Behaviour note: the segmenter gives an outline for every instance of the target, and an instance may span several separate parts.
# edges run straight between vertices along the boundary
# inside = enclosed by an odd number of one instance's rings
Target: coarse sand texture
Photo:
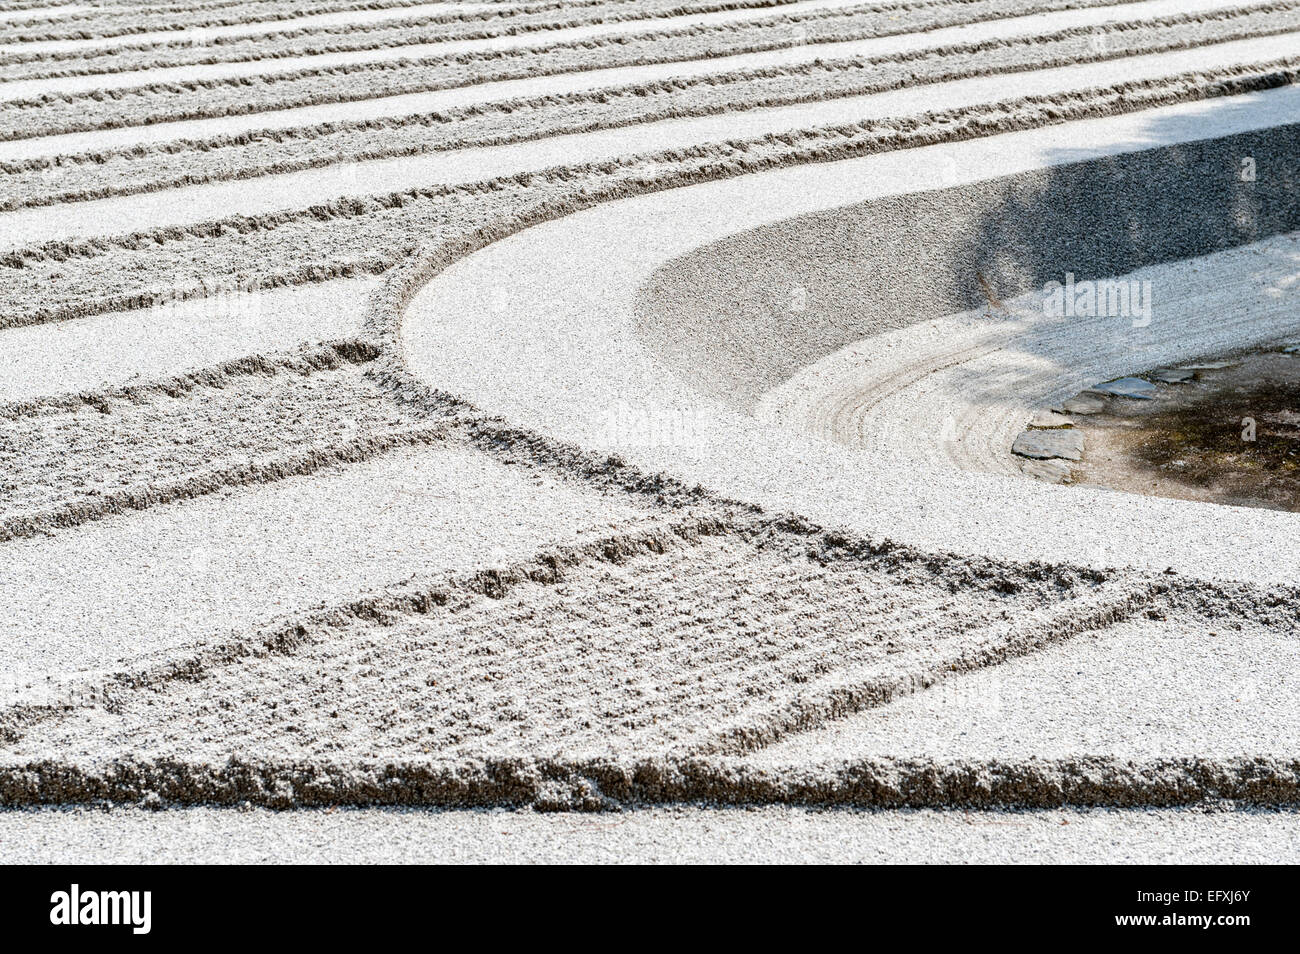
[[[1300,734],[1291,703],[1300,682],[1300,508],[1241,507],[1099,479],[1105,435],[1139,418],[1117,402],[1174,401],[1211,381],[1211,369],[1300,359],[1300,0],[651,0],[116,3],[17,6],[0,14],[0,814],[0,860],[59,860],[91,840],[111,860],[403,860],[735,860],[1115,860],[1101,841],[1159,860],[1265,860],[1296,844]],[[633,827],[557,842],[538,811],[622,811]],[[944,825],[952,813],[1025,820],[1024,838],[979,838]],[[1290,418],[1269,404],[1269,435],[1290,434]],[[1071,819],[1070,837],[1051,835],[1043,812]],[[121,822],[104,836],[90,805]]]

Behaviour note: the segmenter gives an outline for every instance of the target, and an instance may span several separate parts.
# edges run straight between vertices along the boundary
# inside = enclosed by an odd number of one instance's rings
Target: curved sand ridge
[[[611,203],[529,229],[453,264],[414,296],[401,334],[412,374],[541,431],[768,506],[929,548],[1097,565],[1125,564],[1227,579],[1292,582],[1300,578],[1300,562],[1283,557],[1295,523],[1289,514],[1239,511],[1097,491],[1043,486],[1003,474],[969,473],[946,462],[857,452],[768,425],[748,413],[766,389],[866,334],[969,306],[980,289],[963,266],[987,261],[991,281],[1031,287],[1054,269],[1117,275],[1133,265],[1235,245],[1297,227],[1293,183],[1294,126],[1262,133],[1298,108],[1297,90],[1286,89],[1223,103],[1199,104],[817,166],[791,168]],[[714,271],[717,280],[676,282],[658,269],[707,243],[803,212],[945,185],[951,191],[901,199],[891,207],[945,219],[956,202],[973,217],[947,233],[906,235],[907,219],[884,220],[876,242],[900,256],[886,262],[868,256],[846,271],[833,234],[812,234],[791,256],[789,276],[751,288],[708,255],[674,267],[695,277]],[[1197,194],[1174,193],[1183,209],[1245,202],[1231,177],[1245,149],[1265,150],[1284,166],[1262,205],[1245,203],[1255,222],[1202,231],[1202,216],[1117,247],[1111,241],[1088,246],[1097,213],[1110,208],[1112,230],[1128,231],[1130,214],[1161,211],[1159,188],[1080,201],[1095,192],[1098,176],[1200,161],[1222,170],[1219,179],[1175,181],[1172,188],[1196,186]],[[979,243],[978,195],[991,207],[1008,192],[1041,203],[1046,227],[1064,226],[1056,250],[1033,246],[1034,227],[1013,205],[1007,221],[1043,258],[1016,260],[1013,243]],[[1040,375],[1035,383],[1049,400],[1124,370],[1133,356],[1122,343],[1083,357],[1094,364]],[[1143,339],[1142,362],[1192,356],[1225,343],[1212,319],[1184,325],[1176,311],[1168,325],[1187,331]],[[1029,373],[1071,351],[1072,325],[1023,333]],[[926,242],[946,257],[945,240],[965,248],[947,276],[912,267]],[[809,322],[792,321],[771,309],[774,289],[784,298],[806,277]],[[1295,331],[1294,312],[1281,308],[1265,314],[1249,333],[1268,340]],[[780,262],[789,249],[741,241],[734,260]],[[1016,328],[1006,325],[985,348],[1015,366]],[[1215,133],[1243,137],[1162,153],[1141,152]],[[1284,252],[1269,268],[1281,294],[1290,295],[1289,262]],[[947,366],[975,359],[980,349],[951,338]],[[719,306],[740,284],[759,298],[754,308]],[[903,432],[893,438],[901,446],[940,439],[933,420],[921,435]],[[1030,175],[965,192],[950,183],[985,183],[1020,168]],[[1035,356],[1033,340],[1065,334],[1067,343]],[[1088,155],[1122,157],[1089,166],[1069,166]],[[1015,399],[1016,374],[994,391]],[[1264,294],[1253,275],[1238,287]],[[1077,333],[1094,340],[1097,326],[1083,323]],[[883,271],[884,282],[865,284],[871,270]],[[831,309],[830,285],[846,307]],[[862,222],[842,215],[831,226]]]

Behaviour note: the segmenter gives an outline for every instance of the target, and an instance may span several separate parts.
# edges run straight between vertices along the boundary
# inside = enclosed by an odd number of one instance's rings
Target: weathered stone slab
[[[1036,479],[1055,484],[1068,483],[1072,478],[1072,468],[1068,463],[1060,459],[1038,460],[1027,459],[1021,462],[1021,470],[1027,475]]]
[[[1085,393],[1081,393],[1062,402],[1060,410],[1068,413],[1086,415],[1100,413],[1105,407],[1105,399],[1098,395]]]
[[[1083,435],[1071,429],[1061,428],[1059,429],[1027,430],[1018,436],[1012,446],[1012,452],[1023,457],[1043,460],[1057,458],[1072,460],[1081,460],[1083,448]]]
[[[1115,380],[1096,385],[1091,390],[1126,398],[1141,400],[1149,400],[1155,397],[1157,390],[1154,384],[1143,379],[1134,377],[1124,377]]]

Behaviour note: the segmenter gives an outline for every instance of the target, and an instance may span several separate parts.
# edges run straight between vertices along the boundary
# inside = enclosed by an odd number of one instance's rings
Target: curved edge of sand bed
[[[387,357],[392,385],[419,399],[454,394],[525,429],[654,474],[672,474],[677,486],[702,485],[717,493],[874,537],[895,539],[927,550],[1100,566],[1132,566],[1265,584],[1300,580],[1300,564],[1283,558],[1296,529],[1290,514],[1145,498],[1103,490],[1055,487],[1003,474],[964,473],[864,454],[768,426],[682,382],[637,332],[636,303],[640,288],[659,266],[712,241],[800,214],[1098,157],[1267,128],[1296,113],[1297,90],[1284,90],[1200,103],[810,166],[796,166],[613,201],[583,194],[523,218],[486,224],[477,234],[433,247],[392,275],[371,305],[370,331],[401,344]]]

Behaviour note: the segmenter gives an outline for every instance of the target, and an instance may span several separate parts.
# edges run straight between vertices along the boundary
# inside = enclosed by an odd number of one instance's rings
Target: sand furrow
[[[988,809],[1300,804],[1292,683],[1300,676],[1300,563],[1292,554],[1296,515],[1028,480],[1009,448],[1035,408],[1119,373],[1299,336],[1300,0],[515,0],[498,3],[336,0],[34,6],[20,0],[0,15],[0,448],[0,805],[497,806],[599,810],[684,803]],[[1044,282],[1067,278],[1151,286],[1150,314],[1059,319],[1044,307]]]
[[[612,36],[670,21],[680,26],[725,24],[781,14],[781,8],[812,10],[832,9],[860,4],[862,0],[588,0],[572,5],[552,0],[505,10],[492,4],[480,12],[452,13],[415,18],[394,28],[413,31],[404,45],[399,38],[396,47],[405,46],[415,56],[536,45],[542,35],[563,40],[581,40]],[[13,56],[59,54],[76,56],[83,51],[96,52],[104,41],[66,40],[16,44],[3,48]],[[371,32],[395,27],[344,27],[306,28],[268,35],[271,43],[291,42],[298,35],[324,37],[339,33]],[[383,53],[383,47],[361,42],[360,48],[373,50],[360,60],[393,61],[401,54]],[[168,33],[143,35],[147,47],[155,48],[169,41]],[[192,37],[202,36],[202,30],[179,28]],[[110,49],[121,41],[109,40]],[[242,38],[232,37],[237,44]]]
[[[112,761],[34,759],[9,763],[0,768],[0,798],[9,806],[121,804],[149,807],[198,805],[263,807],[279,809],[337,806],[389,806],[459,808],[524,805],[543,811],[605,811],[646,806],[707,803],[716,807],[770,805],[902,809],[935,808],[979,810],[1105,807],[1145,809],[1192,805],[1293,806],[1300,797],[1300,764],[1291,758],[1243,757],[1215,759],[1192,756],[1145,760],[1097,758],[1000,760],[867,759],[804,767],[750,767],[741,760],[611,759],[568,760],[513,757],[466,762],[427,760],[332,762],[324,759],[275,761],[237,758],[217,763],[168,758]],[[1271,833],[1289,818],[1283,814],[1269,821]]]
[[[1061,11],[1081,4],[1056,0],[978,0],[960,5],[961,26],[952,29],[953,16],[924,3],[896,14],[893,9],[812,13],[743,23],[543,46],[537,49],[503,50],[390,64],[306,71],[264,84],[279,97],[262,104],[271,110],[205,119],[185,120],[32,139],[0,141],[0,160],[16,161],[57,154],[69,154],[223,135],[236,136],[315,123],[354,121],[401,114],[426,105],[430,89],[460,105],[509,95],[578,89],[605,82],[632,82],[646,70],[683,69],[687,74],[712,72],[709,60],[763,52],[777,63],[753,61],[755,66],[776,65],[806,47],[834,49],[837,44],[873,39],[875,43],[924,45],[928,32],[958,42],[966,30],[987,22],[992,30],[1010,18],[1020,24],[1035,19],[1034,11]],[[230,85],[219,83],[192,84],[191,93]],[[1107,3],[1087,1],[1081,7],[1108,9]],[[247,82],[238,82],[246,98],[251,92]],[[640,67],[637,75],[617,72]],[[588,85],[584,73],[594,77]]]
[[[903,45],[915,31],[960,34],[960,24],[996,24],[1009,19],[1023,32],[1050,31],[1059,17],[1065,25],[1162,14],[1267,5],[1267,0],[1192,0],[1176,5],[1159,0],[1075,0],[1053,3],[994,0],[949,5],[933,0],[911,1],[869,8],[858,6],[820,11],[786,12],[722,24],[706,24],[683,28],[674,19],[655,32],[638,23],[628,34],[564,41],[563,35],[515,33],[489,41],[457,40],[426,27],[404,26],[294,38],[247,39],[187,49],[122,50],[90,57],[0,57],[0,101],[91,91],[261,77],[288,77],[337,69],[372,70],[398,58],[430,66],[446,60],[480,59],[499,68],[525,57],[535,62],[531,78],[558,73],[555,61],[568,46],[581,45],[589,55],[580,68],[590,71],[612,56],[628,57],[628,45],[654,45],[660,58],[679,61],[704,39],[711,39],[720,53],[743,48],[796,50],[844,42],[858,36],[894,36]],[[406,82],[417,82],[419,74],[411,73]]]
[[[1135,619],[998,667],[960,676],[936,688],[784,740],[752,757],[755,764],[773,766],[824,763],[886,757],[1017,761],[1033,757],[1066,759],[1083,754],[1138,760],[1195,754],[1221,759],[1244,755],[1289,756],[1300,742],[1300,728],[1289,700],[1300,672],[1300,642],[1281,618],[1274,627],[1184,616],[1161,620]],[[1100,707],[1109,714],[1104,723],[1088,716]],[[1032,720],[1014,720],[1017,713],[1032,708]],[[1145,675],[1154,665],[1161,678]]]
[[[47,22],[24,22],[9,31],[0,45],[0,56],[7,54],[46,56],[70,53],[88,54],[123,44],[139,45],[190,42],[201,44],[212,39],[347,26],[362,27],[395,19],[426,19],[450,21],[491,16],[492,11],[514,12],[511,6],[450,0],[446,2],[418,2],[387,6],[369,5],[349,8],[349,4],[228,4],[197,8],[151,5],[147,7],[101,8],[86,14],[58,17]]]
[[[68,392],[96,393],[238,360],[248,355],[287,352],[303,344],[358,336],[367,301],[379,282],[378,278],[364,277],[262,291],[238,289],[223,281],[200,282],[190,300],[159,299],[156,303],[72,322],[55,322],[30,327],[5,329],[0,339],[7,361],[0,383],[0,404],[40,401]]]
[[[527,221],[550,218],[573,209],[635,193],[735,175],[794,161],[819,161],[973,137],[1115,111],[1125,112],[1159,104],[1273,88],[1289,82],[1290,72],[1281,64],[1252,75],[1249,70],[1187,75],[1168,82],[1133,83],[1071,96],[929,115],[903,124],[873,122],[768,137],[746,143],[731,143],[578,168],[567,167],[455,189],[440,188],[368,200],[346,200],[327,207],[252,220],[238,218],[184,230],[166,230],[108,242],[63,243],[14,253],[8,258],[2,316],[11,327],[143,307],[164,293],[171,301],[210,295],[207,277],[213,273],[239,275],[246,287],[273,287],[381,272],[432,236],[483,235],[482,225],[526,193],[535,205]],[[509,212],[507,232],[523,226],[515,212]],[[1240,110],[1250,129],[1251,110]]]
[[[97,673],[115,672],[145,657],[165,659],[190,654],[276,618],[347,599],[385,582],[518,560],[546,544],[576,541],[646,513],[644,504],[588,490],[559,478],[498,463],[478,451],[436,444],[393,451],[343,468],[297,476],[105,518],[52,537],[14,540],[1,544],[0,576],[6,593],[0,630],[6,702],[83,683]]]
[[[905,4],[900,12],[852,7],[680,29],[565,42],[558,36],[538,49],[461,50],[442,46],[424,52],[408,47],[398,62],[312,62],[303,68],[209,80],[190,78],[105,90],[93,77],[90,92],[15,99],[0,105],[0,113],[25,118],[25,131],[0,132],[0,140],[51,138],[42,149],[81,131],[94,131],[103,140],[117,127],[166,125],[184,136],[180,124],[219,120],[228,130],[258,128],[250,117],[330,104],[356,104],[351,111],[366,110],[368,100],[510,79],[532,78],[605,68],[708,59],[721,55],[780,50],[873,38],[892,46],[915,47],[922,34],[950,26],[952,19],[942,5]],[[1051,32],[1050,20],[1080,4],[1075,0],[983,0],[963,7],[962,25],[1014,21],[1004,28]],[[1119,12],[1130,6],[1083,0],[1082,8]],[[944,33],[959,41],[962,31],[948,28]],[[273,125],[279,116],[264,117]]]
[[[217,220],[234,215],[254,217],[326,202],[344,196],[475,181],[542,170],[554,165],[596,162],[653,150],[684,149],[703,143],[726,141],[875,118],[913,116],[926,110],[968,109],[1007,98],[1007,81],[997,74],[939,84],[712,116],[668,120],[510,145],[406,157],[264,177],[254,187],[240,181],[193,186],[183,190],[104,199],[47,208],[24,209],[0,215],[4,246],[10,249],[106,234],[119,234]],[[1117,73],[1132,83],[1160,80],[1172,86],[1188,71],[1242,71],[1293,51],[1296,34],[1219,43],[1209,47],[1020,73],[1014,84],[1024,97],[1056,98],[1113,83]]]
[[[114,162],[99,154],[92,165],[82,161],[32,164],[24,171],[0,178],[0,211],[147,192],[214,181],[241,179],[373,159],[506,144],[677,118],[729,114],[743,110],[890,90],[989,74],[988,53],[999,50],[999,73],[1123,57],[1137,50],[1174,49],[1300,28],[1300,3],[1274,9],[1207,20],[1181,16],[1154,22],[1142,21],[1139,40],[1135,21],[1113,25],[1116,35],[1079,28],[1045,36],[934,48],[882,58],[818,61],[811,64],[716,74],[698,79],[602,88],[593,92],[509,100],[374,123],[294,131],[294,135],[262,135],[251,141],[195,144],[197,148],[120,154]],[[377,147],[373,135],[377,128],[385,131],[383,146]]]
[[[345,341],[269,358],[257,357],[155,383],[0,407],[0,541],[49,533],[130,510],[137,510],[255,483],[266,483],[370,458],[398,447],[444,440],[446,433],[396,404],[364,378],[365,366],[378,352],[366,342]]]
[[[286,624],[293,637],[274,652],[243,654],[226,663],[204,665],[201,678],[144,677],[100,687],[107,706],[15,724],[23,739],[10,754],[22,758],[47,746],[155,757],[175,749],[171,726],[190,725],[202,739],[205,759],[258,752],[270,757],[373,758],[382,752],[449,757],[539,753],[611,754],[633,745],[640,751],[679,750],[716,735],[718,719],[730,723],[778,703],[810,713],[811,700],[861,678],[910,669],[914,687],[938,680],[963,646],[973,667],[998,654],[984,631],[1034,608],[1078,606],[1080,626],[1097,625],[1082,608],[1107,591],[1100,583],[1067,572],[951,562],[946,568],[896,547],[835,555],[817,535],[743,522],[738,529],[686,525],[658,542],[637,537],[589,546],[586,557],[547,557],[497,578],[469,577],[459,586],[424,584],[359,611],[335,613],[317,625]],[[746,736],[754,743],[772,720],[760,714]],[[1002,655],[1029,647],[999,635]],[[955,602],[951,581],[964,579],[964,599]],[[400,671],[385,661],[395,653],[403,659]]]

